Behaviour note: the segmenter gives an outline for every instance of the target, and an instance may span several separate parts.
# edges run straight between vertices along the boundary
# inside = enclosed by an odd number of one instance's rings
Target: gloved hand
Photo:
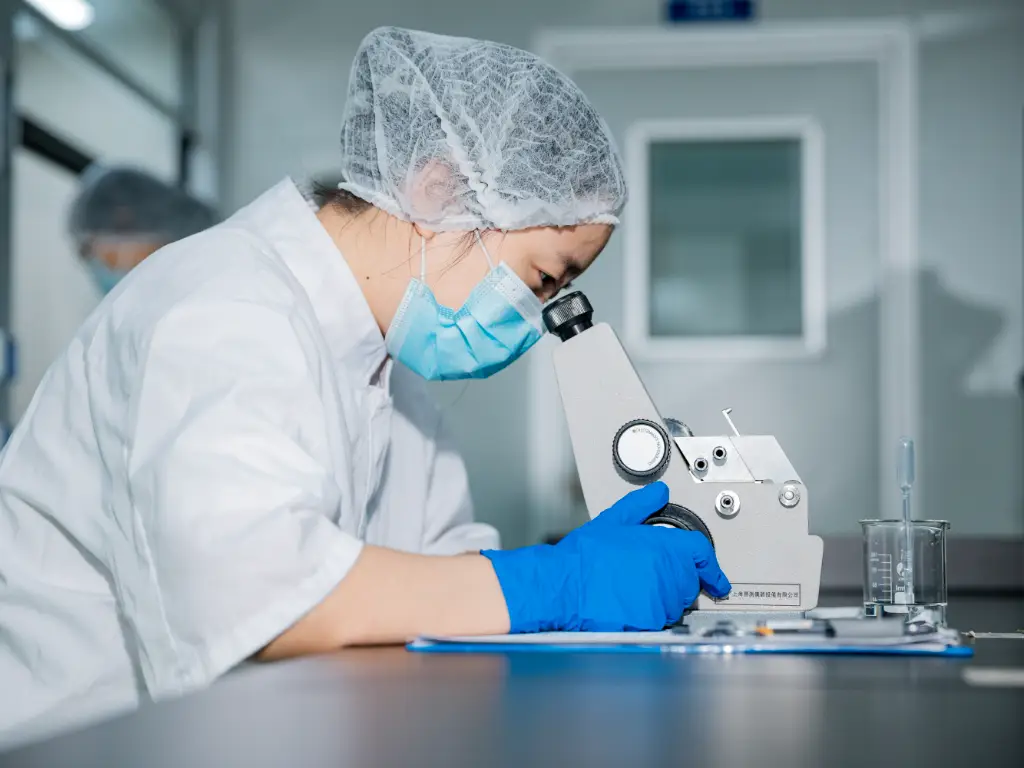
[[[670,492],[664,483],[657,482],[632,492],[555,545],[539,545],[506,551],[483,550],[482,554],[491,561],[506,600],[513,633],[562,630],[606,631],[659,630],[679,620],[702,588],[714,597],[724,597],[732,587],[718,565],[712,545],[701,533],[643,525],[644,520],[667,504]]]

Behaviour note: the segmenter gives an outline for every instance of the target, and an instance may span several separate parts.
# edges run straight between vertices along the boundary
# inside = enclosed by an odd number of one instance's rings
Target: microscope
[[[808,491],[774,436],[738,434],[727,408],[723,413],[732,435],[697,436],[682,422],[661,416],[612,328],[606,323],[593,324],[593,308],[584,294],[576,291],[545,306],[543,317],[546,328],[563,342],[554,348],[553,362],[583,493],[590,516],[594,517],[630,491],[660,479],[670,488],[670,502],[645,523],[701,532],[712,543],[721,566],[733,585],[729,596],[717,600],[702,592],[689,617],[724,618],[728,614],[752,617],[758,615],[802,614],[817,606],[823,550],[822,538],[809,534]]]

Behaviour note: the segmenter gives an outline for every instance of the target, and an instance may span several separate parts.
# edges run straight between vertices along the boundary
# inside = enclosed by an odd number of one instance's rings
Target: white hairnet
[[[93,236],[134,236],[161,243],[170,243],[205,229],[216,223],[216,215],[212,209],[184,192],[143,171],[127,167],[106,167],[97,165],[89,168],[82,176],[80,190],[72,205],[68,220],[69,233],[77,239]]]
[[[372,31],[363,41],[352,67],[341,137],[343,182],[338,186],[400,218],[442,230],[499,229],[512,230],[545,225],[565,226],[589,222],[615,223],[626,200],[626,185],[611,133],[577,85],[533,54],[503,44],[387,27]]]

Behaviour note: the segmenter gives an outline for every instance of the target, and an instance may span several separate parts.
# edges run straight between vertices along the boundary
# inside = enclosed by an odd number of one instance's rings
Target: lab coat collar
[[[383,337],[355,277],[344,258],[293,181],[287,177],[237,214],[248,228],[254,230],[270,243],[308,295],[334,357],[363,386],[373,384],[389,389],[391,362],[388,358]]]

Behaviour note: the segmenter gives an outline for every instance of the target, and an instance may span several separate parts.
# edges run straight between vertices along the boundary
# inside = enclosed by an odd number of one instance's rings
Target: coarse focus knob
[[[664,470],[670,459],[670,440],[664,428],[654,422],[643,419],[638,419],[628,423],[618,430],[614,438],[612,449],[613,459],[618,468],[630,478],[647,478],[657,475]]]
[[[583,292],[576,291],[550,303],[543,309],[542,315],[544,324],[548,331],[556,335],[564,342],[576,335],[592,327],[593,308]]]
[[[699,516],[687,508],[670,502],[662,509],[645,520],[645,524],[663,527],[671,527],[698,532],[704,535],[714,548],[714,541],[709,529]]]

